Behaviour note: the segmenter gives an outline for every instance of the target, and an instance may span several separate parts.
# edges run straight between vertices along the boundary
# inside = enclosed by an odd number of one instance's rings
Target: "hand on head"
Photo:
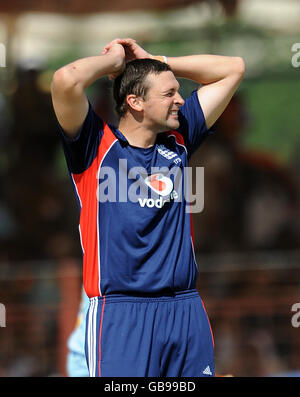
[[[117,77],[124,69],[126,63],[136,59],[152,58],[152,55],[145,51],[142,47],[138,45],[134,39],[128,38],[123,39],[117,38],[108,43],[102,50],[102,55],[110,54],[112,50],[113,51],[117,49],[119,52],[121,46],[123,50],[120,54],[122,57],[122,68],[115,73],[110,75],[110,78],[113,79]]]

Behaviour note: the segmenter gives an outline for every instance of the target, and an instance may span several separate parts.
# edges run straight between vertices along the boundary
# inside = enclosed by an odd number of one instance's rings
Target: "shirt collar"
[[[110,124],[108,124],[111,130],[118,139],[124,143],[129,145],[129,143],[125,136],[122,133],[118,128]],[[165,132],[164,132],[157,134],[157,136],[156,143],[158,144],[162,142],[163,142],[163,138],[165,137]]]
[[[117,127],[113,126],[109,124],[108,125],[114,134],[117,138],[125,143],[129,144],[128,140],[126,138]]]

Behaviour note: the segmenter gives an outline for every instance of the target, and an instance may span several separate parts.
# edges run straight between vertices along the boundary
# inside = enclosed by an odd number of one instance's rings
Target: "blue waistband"
[[[112,294],[90,298],[90,301],[98,300],[101,301],[105,300],[106,303],[121,302],[146,302],[165,301],[169,301],[187,299],[195,297],[199,297],[198,291],[195,289],[191,289],[193,290],[175,291],[157,294],[141,294],[137,293],[123,294],[125,293],[119,294]]]

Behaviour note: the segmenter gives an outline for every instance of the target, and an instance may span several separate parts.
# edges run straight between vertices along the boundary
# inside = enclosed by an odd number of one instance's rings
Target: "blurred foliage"
[[[275,153],[282,162],[296,164],[299,159],[300,142],[299,127],[299,104],[300,82],[298,77],[299,71],[298,74],[294,73],[293,76],[285,75],[287,76],[266,75],[258,79],[251,79],[245,81],[241,90],[245,99],[249,118],[242,138],[243,144],[253,148],[260,149]]]

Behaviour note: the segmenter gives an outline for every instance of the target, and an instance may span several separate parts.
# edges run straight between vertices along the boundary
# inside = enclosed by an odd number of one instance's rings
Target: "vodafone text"
[[[167,198],[164,198],[160,196],[159,198],[155,200],[151,198],[145,198],[143,199],[139,198],[138,201],[141,207],[145,207],[145,205],[149,208],[155,207],[160,208],[162,208],[165,203],[170,201],[175,200],[178,198],[178,195],[176,191],[174,189]]]

